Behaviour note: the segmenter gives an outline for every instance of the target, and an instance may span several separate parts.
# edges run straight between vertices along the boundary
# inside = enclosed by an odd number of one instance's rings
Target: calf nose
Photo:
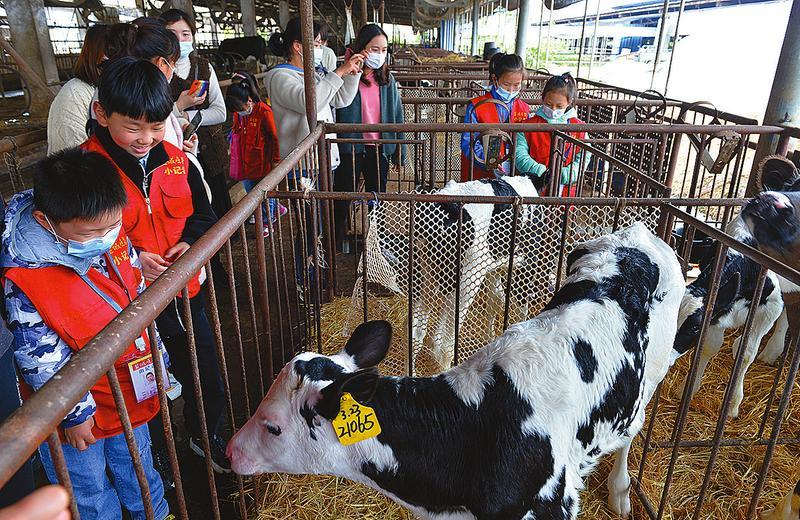
[[[790,208],[791,204],[788,198],[782,193],[769,191],[771,192],[764,192],[758,195],[757,197],[762,203],[767,204],[779,210]]]

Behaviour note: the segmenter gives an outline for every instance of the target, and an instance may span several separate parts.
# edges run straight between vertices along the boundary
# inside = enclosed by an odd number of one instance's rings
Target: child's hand
[[[72,447],[80,451],[86,450],[88,446],[95,444],[96,440],[92,433],[92,428],[94,425],[94,418],[90,417],[88,420],[76,426],[64,430],[66,439]]]
[[[0,520],[67,520],[71,518],[69,510],[69,496],[64,488],[56,485],[40,488],[18,502],[0,510]]]
[[[140,252],[139,255],[140,262],[142,266],[142,273],[146,281],[151,282],[157,278],[169,267],[170,263],[168,262],[158,254],[146,252]]]
[[[193,152],[196,146],[198,139],[196,132],[187,140],[183,140],[183,144],[182,148],[185,153]]]
[[[175,261],[183,255],[190,247],[189,243],[184,242],[180,242],[175,245],[166,251],[165,254],[167,261],[171,263]]]
[[[355,53],[348,58],[340,67],[336,69],[335,73],[341,77],[348,75],[354,75],[362,71],[363,63],[365,59],[365,55],[360,53]]]
[[[202,104],[206,100],[207,93],[205,93],[201,96],[196,97],[190,94],[190,92],[188,89],[181,92],[178,99],[175,103],[178,109],[182,112],[192,107]]]

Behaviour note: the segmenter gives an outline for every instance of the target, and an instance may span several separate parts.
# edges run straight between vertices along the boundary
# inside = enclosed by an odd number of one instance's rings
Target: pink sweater
[[[364,124],[381,123],[380,104],[380,86],[372,79],[373,73],[370,69],[366,74],[370,82],[367,86],[363,82],[359,82],[359,92],[361,97],[362,121]],[[381,135],[377,132],[365,132],[363,135],[364,139],[379,139]]]

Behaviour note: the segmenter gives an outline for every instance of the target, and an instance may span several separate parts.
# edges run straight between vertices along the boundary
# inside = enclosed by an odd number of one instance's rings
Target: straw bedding
[[[285,519],[412,519],[409,513],[381,495],[363,486],[335,477],[266,475],[259,480],[250,517],[260,520]],[[719,452],[701,517],[705,519],[743,519],[763,460],[765,447],[722,447]],[[718,355],[709,365],[699,392],[692,402],[684,435],[685,440],[712,439],[726,383],[732,369],[733,361],[729,346],[731,337]],[[664,518],[681,519],[692,516],[710,452],[709,448],[681,449],[677,462]],[[777,368],[755,362],[748,373],[745,384],[745,397],[739,419],[727,421],[725,437],[754,437],[757,433]],[[382,373],[396,373],[407,369],[406,306],[402,298],[370,298],[370,318],[386,318],[394,324],[396,333],[390,354],[381,367]],[[791,445],[777,447],[758,511],[771,508],[800,477],[800,446]],[[652,436],[653,443],[668,441],[671,436],[683,382],[689,366],[687,355],[670,371],[662,388],[662,396]],[[609,456],[588,480],[582,496],[581,519],[610,520],[616,518],[607,507],[605,478],[612,464]],[[322,318],[324,348],[328,352],[336,352],[347,339],[342,334],[351,304],[350,298],[342,298],[324,306]],[[657,508],[672,449],[658,448],[649,453],[641,484],[644,492]],[[790,404],[780,437],[800,438],[800,405],[795,398]],[[636,477],[641,459],[643,441],[640,436],[635,442],[630,459],[631,474]],[[633,519],[648,518],[632,489]],[[764,438],[768,438],[776,407],[774,403]],[[779,389],[783,388],[786,372],[784,368]],[[798,394],[796,381],[793,398]]]

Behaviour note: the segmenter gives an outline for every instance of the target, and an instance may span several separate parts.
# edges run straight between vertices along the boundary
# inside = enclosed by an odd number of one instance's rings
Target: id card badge
[[[141,402],[157,395],[158,391],[152,354],[128,362],[128,366],[137,402]],[[162,372],[164,382],[168,384],[169,380],[165,367]]]

